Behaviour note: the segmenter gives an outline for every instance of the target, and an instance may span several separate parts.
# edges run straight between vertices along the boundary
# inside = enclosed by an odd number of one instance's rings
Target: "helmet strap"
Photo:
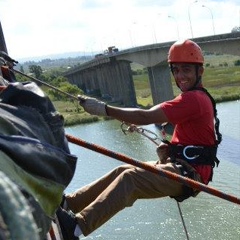
[[[201,82],[202,81],[202,77],[198,75],[200,74],[198,73],[199,71],[199,67],[201,66],[197,65],[195,67],[196,77],[196,81],[192,88],[190,89],[189,90],[189,91],[194,89],[194,88],[198,87],[198,86]]]

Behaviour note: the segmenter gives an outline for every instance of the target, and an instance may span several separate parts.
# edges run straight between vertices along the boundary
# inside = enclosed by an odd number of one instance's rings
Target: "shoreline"
[[[81,115],[81,113],[73,115],[72,115],[70,119],[63,115],[64,117],[64,127],[69,127],[78,125],[83,124],[88,124],[100,121],[105,121],[114,120],[113,118],[109,117],[101,117],[93,115],[83,112]],[[240,97],[236,96],[228,96],[228,99],[227,97],[221,100],[215,100],[216,102],[216,104],[221,103],[240,100]],[[144,106],[141,107],[144,108]],[[147,106],[150,107],[152,106]],[[53,103],[54,105],[54,102]]]

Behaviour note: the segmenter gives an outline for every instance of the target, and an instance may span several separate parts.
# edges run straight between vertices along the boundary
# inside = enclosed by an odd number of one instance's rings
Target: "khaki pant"
[[[137,199],[142,199],[159,198],[169,196],[178,196],[182,194],[182,184],[173,180],[167,178],[143,169],[130,165],[122,165],[94,182],[80,189],[73,193],[66,196],[68,207],[71,210],[75,213],[78,223],[82,231],[85,236],[91,233],[111,218],[118,212],[126,207],[132,206]],[[151,162],[158,168],[178,174],[181,174],[179,169],[174,163],[158,164]]]

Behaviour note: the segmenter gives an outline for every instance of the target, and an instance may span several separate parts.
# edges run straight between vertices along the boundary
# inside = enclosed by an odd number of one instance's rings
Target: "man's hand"
[[[157,147],[156,151],[159,158],[159,161],[163,164],[165,164],[167,159],[169,156],[169,148],[168,144],[161,142],[159,146]]]
[[[95,98],[88,97],[80,95],[78,95],[79,102],[82,107],[83,107],[85,111],[93,115],[103,116],[107,116],[106,108],[106,104],[104,102],[100,101]]]

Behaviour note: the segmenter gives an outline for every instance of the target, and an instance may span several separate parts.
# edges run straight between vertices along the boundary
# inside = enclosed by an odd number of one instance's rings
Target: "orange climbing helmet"
[[[198,44],[190,40],[186,40],[182,41],[178,41],[173,44],[170,48],[168,55],[168,62],[171,63],[181,63],[179,62],[194,63],[202,64],[204,63],[204,59],[202,51]]]

